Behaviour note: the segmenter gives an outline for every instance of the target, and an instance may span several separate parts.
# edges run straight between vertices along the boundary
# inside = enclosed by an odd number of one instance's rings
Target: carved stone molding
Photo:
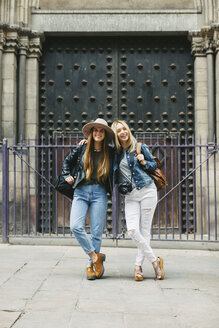
[[[24,55],[27,56],[29,45],[29,37],[27,36],[20,36],[19,41],[19,53],[20,55]]]
[[[205,56],[204,38],[203,37],[201,33],[201,31],[193,31],[189,32],[189,39],[191,42],[191,51],[192,55],[197,56]]]
[[[0,51],[4,51],[3,50],[5,43],[5,34],[3,30],[1,28],[0,30]]]
[[[214,24],[214,32],[213,37],[214,41],[215,51],[218,52],[219,50],[219,24]]]
[[[212,27],[210,26],[206,26],[201,29],[201,33],[203,37],[204,41],[204,48],[206,52],[206,54],[213,53],[214,51],[215,46],[213,38],[214,31]]]
[[[29,42],[29,46],[28,57],[33,58],[37,58],[39,60],[42,54],[42,45],[41,38],[39,37],[32,37],[34,38],[30,38]]]
[[[42,48],[41,44],[45,38],[43,32],[33,31],[28,28],[22,27],[14,24],[8,25],[10,24],[4,24],[0,23],[0,50],[7,52],[12,52],[16,54],[24,55],[30,57],[35,57],[39,59],[42,53]]]
[[[4,47],[4,51],[10,53],[17,53],[18,49],[18,33],[15,31],[10,31],[12,32],[7,32],[6,35],[6,42]]]
[[[219,24],[213,24],[210,26],[206,26],[202,27],[202,29],[198,31],[193,31],[189,32],[189,36],[188,37],[192,44],[192,49],[191,53],[195,56],[204,56],[209,54],[213,54],[214,52],[219,50],[219,42],[218,38],[219,32]]]

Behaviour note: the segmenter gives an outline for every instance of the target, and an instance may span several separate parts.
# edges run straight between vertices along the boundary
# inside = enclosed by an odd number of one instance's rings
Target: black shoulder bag
[[[62,174],[63,173],[60,173],[55,184],[55,189],[65,196],[71,199],[72,201],[74,193],[73,185],[71,185],[67,182],[66,181]],[[82,148],[80,152],[78,155],[77,162],[75,166],[75,170],[73,173],[74,180],[77,176],[77,172],[78,173],[79,166],[82,156],[83,153]]]

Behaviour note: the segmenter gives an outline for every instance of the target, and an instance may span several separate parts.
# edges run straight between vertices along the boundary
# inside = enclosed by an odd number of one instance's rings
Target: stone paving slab
[[[13,325],[19,317],[21,314],[21,312],[16,312],[4,311],[0,311],[0,326],[1,328],[5,328],[12,327]]]
[[[218,326],[219,318],[219,251],[193,250],[156,249],[155,253],[164,258],[166,276],[163,281],[156,281],[151,263],[145,262],[143,268],[145,278],[143,282],[135,282],[133,278],[134,264],[136,252],[136,248],[126,248],[106,247],[101,250],[106,254],[105,271],[103,278],[93,281],[86,280],[85,269],[88,260],[79,246],[44,246],[0,245],[0,328],[88,328],[134,328],[173,328],[214,328]]]

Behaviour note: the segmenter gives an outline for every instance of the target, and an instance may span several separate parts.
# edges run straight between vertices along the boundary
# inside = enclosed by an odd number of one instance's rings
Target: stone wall
[[[30,23],[30,18],[31,10],[39,8],[39,0],[1,0],[0,5],[0,21],[7,24],[16,24],[20,26],[28,26]]]
[[[73,0],[75,1],[69,0],[64,1],[62,0],[40,0],[40,9],[87,9],[145,9],[192,9],[197,8],[197,1],[185,0],[180,1],[170,0],[119,0],[121,1],[115,0]]]

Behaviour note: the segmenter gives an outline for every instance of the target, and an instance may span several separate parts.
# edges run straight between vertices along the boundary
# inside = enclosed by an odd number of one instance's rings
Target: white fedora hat
[[[88,123],[82,128],[82,131],[85,136],[88,137],[92,128],[97,127],[104,128],[108,135],[109,139],[114,140],[115,135],[112,129],[110,128],[105,120],[101,118],[97,118],[95,121]]]

